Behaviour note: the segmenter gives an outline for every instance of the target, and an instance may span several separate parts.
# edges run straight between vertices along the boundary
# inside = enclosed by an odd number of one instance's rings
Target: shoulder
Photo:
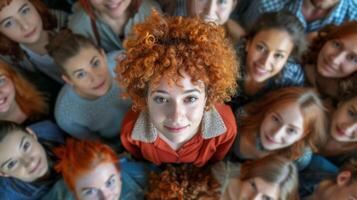
[[[134,128],[136,122],[139,117],[140,113],[141,112],[135,112],[130,109],[125,115],[124,119],[122,123],[121,135],[126,138],[131,136],[131,134]]]
[[[223,104],[215,104],[215,106],[214,106],[220,115],[223,120],[225,126],[227,130],[226,133],[224,137],[228,137],[230,138],[235,136],[237,132],[237,126],[234,114],[230,106]]]
[[[51,141],[56,142],[64,143],[65,139],[64,140],[65,133],[54,123],[48,120],[44,121],[38,122],[27,127],[30,128],[37,136],[37,137],[42,139]]]
[[[78,33],[85,32],[85,30],[87,30],[91,29],[90,18],[79,3],[78,2],[74,4],[72,8],[73,14],[69,16],[68,21],[68,28],[70,28],[73,32]]]

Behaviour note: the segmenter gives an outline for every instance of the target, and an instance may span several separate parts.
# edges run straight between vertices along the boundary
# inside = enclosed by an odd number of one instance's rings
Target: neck
[[[26,114],[23,112],[15,100],[14,103],[10,106],[9,110],[5,113],[1,113],[0,116],[0,117],[2,120],[6,120],[15,122],[19,124],[21,124],[28,118]]]
[[[98,14],[103,21],[109,25],[116,34],[121,35],[124,33],[124,27],[127,22],[129,19],[130,11],[129,13],[129,8],[128,8],[119,16],[114,17],[109,15],[106,13],[100,13]]]
[[[42,55],[47,54],[47,51],[45,47],[49,42],[49,33],[47,31],[43,30],[41,33],[39,40],[37,42],[29,44],[22,44],[26,47],[36,53]]]

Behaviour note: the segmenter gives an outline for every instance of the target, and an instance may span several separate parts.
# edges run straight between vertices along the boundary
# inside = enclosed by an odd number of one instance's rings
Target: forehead
[[[114,163],[104,162],[105,163],[101,163],[92,169],[91,171],[84,173],[77,179],[76,184],[76,190],[80,190],[84,188],[98,188],[102,187],[109,178],[114,174],[115,176],[119,176],[119,173]]]
[[[350,34],[340,38],[340,40],[344,43],[344,47],[349,50],[355,53],[356,55],[357,53],[357,33],[353,33],[355,34]]]
[[[27,0],[8,0],[6,1],[2,0],[0,4],[0,18],[11,16],[15,13],[17,13],[18,9],[20,9],[21,6],[26,3],[30,4],[31,3]]]
[[[32,138],[28,133],[27,133],[21,130],[17,130],[8,134],[1,140],[0,145],[0,162],[4,160],[2,159],[7,159],[7,157],[12,155],[14,149],[18,148],[22,139],[25,138],[33,139]]]
[[[259,177],[255,177],[257,178],[254,178],[259,191],[260,192],[268,196],[273,198],[274,199],[278,199],[279,195],[279,185],[275,183],[270,183],[265,181],[261,178]]]
[[[202,81],[198,81],[194,84],[191,80],[191,78],[188,74],[184,73],[182,77],[178,79],[178,82],[176,83],[164,77],[165,78],[161,78],[161,79],[156,87],[152,87],[150,84],[149,90],[150,92],[152,91],[161,90],[169,93],[176,92],[182,93],[183,92],[189,90],[196,89],[202,92],[202,91],[204,88],[204,84]]]
[[[269,46],[269,48],[276,49],[282,49],[291,48],[293,45],[293,43],[290,36],[286,31],[272,28],[274,29],[267,29],[259,31],[254,37],[253,40],[255,42],[262,42],[267,43],[265,44]]]
[[[95,48],[90,46],[86,46],[80,48],[78,53],[75,55],[67,59],[65,63],[64,62],[64,67],[70,72],[78,69],[88,67],[91,62],[91,61],[94,57],[98,57],[101,55],[99,51]]]
[[[277,104],[273,107],[272,108],[269,113],[275,112],[279,114],[283,117],[287,119],[287,120],[291,119],[292,120],[296,120],[300,122],[301,121],[302,123],[303,119],[302,112],[301,113],[300,105],[295,101],[291,101],[289,102],[282,102],[278,104]]]
[[[352,106],[357,107],[357,96],[353,97],[353,98],[346,101],[342,103],[343,104],[339,107],[347,107]]]

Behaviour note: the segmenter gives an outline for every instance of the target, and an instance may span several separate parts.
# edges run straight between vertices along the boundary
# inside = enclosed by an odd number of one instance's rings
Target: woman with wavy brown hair
[[[330,25],[325,27],[318,32],[318,36],[313,41],[308,52],[304,56],[304,67],[308,82],[312,85],[317,88],[319,92],[334,99],[350,90],[353,86],[357,84],[357,21],[349,21],[351,22],[346,22],[338,26],[336,25]]]
[[[44,96],[20,74],[10,67],[9,65],[2,61],[0,61],[0,119],[3,120],[13,121],[20,124],[29,124],[29,123],[40,119],[48,115],[48,105]]]
[[[41,0],[0,0],[0,50],[1,58],[10,64],[28,71],[36,72],[42,75],[45,75],[55,81],[53,84],[63,83],[58,70],[52,59],[48,54],[45,47],[49,42],[49,38],[56,33],[58,29],[65,26],[67,14],[63,12],[54,10],[50,10],[43,4]]]
[[[312,88],[296,87],[287,87],[268,93],[261,99],[246,105],[243,110],[238,110],[236,114],[238,124],[240,124],[239,134],[233,146],[233,153],[241,160],[253,160],[261,158],[276,152],[284,155],[293,160],[298,160],[299,167],[303,168],[309,163],[311,156],[311,151],[317,151],[318,145],[325,141],[325,131],[326,123],[325,111],[321,101],[317,93]]]
[[[213,24],[208,24],[198,18],[164,17],[155,12],[144,23],[134,26],[134,33],[125,41],[126,57],[117,65],[118,81],[126,89],[126,95],[131,98],[134,110],[127,113],[122,124],[121,135],[122,145],[137,158],[143,158],[156,164],[167,163],[192,163],[196,166],[203,166],[209,161],[215,161],[222,160],[232,145],[236,132],[236,125],[234,116],[229,106],[223,104],[224,101],[228,101],[236,90],[236,77],[238,65],[233,48],[225,38],[224,31],[221,27]]]

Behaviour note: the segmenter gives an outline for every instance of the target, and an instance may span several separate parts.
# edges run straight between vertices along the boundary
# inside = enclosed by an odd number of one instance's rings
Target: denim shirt
[[[267,80],[265,85],[263,87],[257,94],[250,96],[245,93],[244,88],[245,73],[247,69],[246,62],[246,58],[247,54],[245,50],[246,43],[246,39],[243,39],[236,47],[237,56],[241,63],[240,71],[239,72],[238,87],[237,95],[232,99],[233,109],[234,110],[245,105],[246,104],[254,100],[259,98],[268,92],[281,88],[285,87],[294,86],[303,86],[305,81],[305,75],[303,70],[300,64],[293,59],[289,58],[283,68],[281,72],[277,75]]]
[[[52,173],[50,177],[45,181],[29,183],[14,178],[8,177],[0,177],[0,200],[38,200],[42,196],[49,191],[52,186],[58,179],[58,174]],[[47,121],[43,121],[38,123],[28,126],[28,128],[32,129],[38,138],[38,141],[43,145],[50,160],[54,158],[54,155],[49,150],[56,145],[64,144],[64,134],[53,122]]]
[[[139,200],[144,199],[145,189],[148,182],[149,176],[149,171],[158,171],[158,168],[152,164],[148,163],[130,161],[128,158],[121,158],[119,162],[120,167],[121,171],[120,172],[121,176],[122,184],[121,194],[119,200]],[[61,178],[54,186],[51,191],[44,196],[41,200],[52,200],[56,199],[67,200],[75,200],[75,198],[62,179]]]

